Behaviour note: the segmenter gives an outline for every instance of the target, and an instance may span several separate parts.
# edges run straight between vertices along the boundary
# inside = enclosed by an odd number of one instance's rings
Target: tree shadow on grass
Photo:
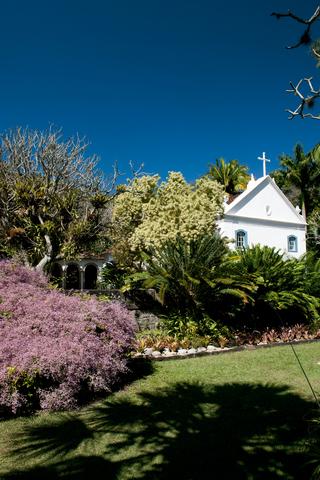
[[[284,386],[238,383],[209,386],[192,383],[176,383],[159,392],[144,391],[133,397],[123,396],[112,398],[79,414],[57,416],[55,422],[45,425],[30,424],[17,436],[9,453],[15,459],[44,456],[41,465],[27,471],[8,472],[1,477],[5,480],[14,478],[31,479],[45,478],[82,479],[86,478],[102,480],[119,478],[156,479],[180,479],[187,480],[203,478],[232,479],[310,479],[309,455],[305,442],[310,440],[308,417],[314,409],[314,404],[303,399]]]

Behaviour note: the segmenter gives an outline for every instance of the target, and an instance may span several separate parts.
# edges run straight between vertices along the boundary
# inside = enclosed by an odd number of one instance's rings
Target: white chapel
[[[266,158],[264,153],[258,160],[263,160],[263,176],[256,180],[252,177],[247,186],[246,190],[236,197],[231,203],[225,202],[224,215],[218,222],[221,234],[231,240],[230,248],[239,248],[258,244],[273,247],[280,250],[288,256],[298,258],[306,252],[306,220],[300,213],[300,207],[294,207],[270,176],[266,174]]]

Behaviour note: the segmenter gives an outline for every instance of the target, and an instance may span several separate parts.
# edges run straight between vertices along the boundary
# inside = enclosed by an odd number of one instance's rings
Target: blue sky
[[[201,0],[76,0],[35,1],[12,0],[1,4],[2,25],[0,30],[1,50],[0,101],[1,106],[0,131],[20,125],[44,130],[51,123],[63,127],[66,136],[76,133],[87,136],[91,143],[90,149],[101,157],[101,165],[107,173],[116,159],[123,170],[127,170],[128,160],[145,164],[145,171],[165,176],[169,170],[181,170],[189,181],[206,172],[209,163],[221,156],[228,160],[236,158],[258,176],[262,175],[262,164],[256,159],[264,150],[272,161],[271,168],[277,168],[279,153],[291,153],[295,144],[300,141],[307,150],[320,141],[320,122],[296,119],[289,121],[283,109],[294,105],[294,99],[284,93],[290,80],[297,81],[300,77],[314,75],[316,87],[320,82],[320,75],[306,49],[287,51],[285,46],[296,41],[302,28],[288,19],[277,21],[269,15],[273,11],[285,11],[289,8],[304,17],[310,16],[318,2],[311,0],[304,2],[296,0],[278,1],[231,0],[227,1]]]

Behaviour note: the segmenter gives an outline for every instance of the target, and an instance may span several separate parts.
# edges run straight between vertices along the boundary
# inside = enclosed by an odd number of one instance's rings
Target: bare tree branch
[[[307,25],[311,25],[320,15],[320,6],[318,6],[315,11],[309,19],[304,19],[292,13],[290,10],[286,13],[281,13],[274,12],[270,15],[272,16],[276,16],[278,20],[282,17],[290,17],[299,22]]]
[[[270,16],[274,16],[278,19],[285,17],[289,17],[296,21],[296,22],[301,23],[307,26],[297,43],[286,47],[288,49],[292,49],[297,48],[302,45],[306,45],[311,42],[311,38],[310,33],[312,24],[320,17],[320,6],[318,6],[312,15],[309,19],[304,19],[296,15],[289,10],[287,13],[281,13],[273,12]]]
[[[71,188],[79,188],[84,191],[99,187],[95,173],[98,161],[98,157],[94,155],[90,157],[85,157],[85,152],[88,145],[85,139],[78,136],[62,141],[62,130],[50,127],[48,131],[42,132],[19,128],[4,134],[2,139],[4,146],[5,155],[3,155],[3,161],[11,165],[20,176],[42,176],[50,194],[58,194],[67,191]]]
[[[292,119],[298,116],[302,118],[310,118],[320,120],[320,114],[306,113],[306,108],[312,108],[315,104],[316,100],[320,97],[320,89],[314,89],[312,82],[312,77],[300,79],[296,85],[290,82],[291,89],[285,90],[288,92],[298,97],[300,102],[295,110],[287,109],[286,111],[290,114],[288,118]],[[286,48],[290,49],[309,44],[311,41],[311,37],[310,33],[312,25],[320,18],[320,6],[317,7],[309,19],[304,19],[296,15],[289,10],[287,13],[278,13],[274,12],[270,14],[278,19],[285,17],[288,17],[299,23],[301,23],[307,26],[297,43]],[[311,50],[316,59],[320,59],[320,54],[317,49],[319,42],[315,42]]]
[[[286,111],[290,114],[289,119],[292,119],[297,116],[304,118],[320,119],[320,115],[315,115],[311,113],[305,113],[305,108],[312,108],[314,105],[316,99],[320,97],[320,89],[316,90],[313,86],[312,81],[312,77],[306,78],[300,80],[297,85],[294,85],[293,82],[290,82],[291,89],[285,90],[289,93],[293,93],[294,95],[299,97],[300,101],[298,107],[294,110],[287,109]],[[306,84],[310,94],[308,95],[301,92],[301,87]]]
[[[320,53],[317,52],[315,48],[312,48],[312,51],[315,57],[319,59],[320,59]]]
[[[139,164],[137,168],[132,160],[130,160],[129,163],[131,178],[137,178],[142,176],[146,176],[155,175],[154,173],[147,172],[144,170],[144,163]]]
[[[112,174],[105,178],[101,183],[101,190],[107,194],[110,198],[111,199],[115,196],[116,192],[115,189],[118,178],[123,175],[125,174],[119,170],[118,163],[116,160],[115,162],[112,166]]]

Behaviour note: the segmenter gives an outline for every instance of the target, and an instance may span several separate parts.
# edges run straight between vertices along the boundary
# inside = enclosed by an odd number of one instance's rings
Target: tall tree
[[[246,188],[247,184],[250,179],[248,172],[248,167],[239,164],[238,160],[232,160],[228,163],[222,158],[216,159],[215,164],[209,166],[208,177],[213,179],[222,185],[227,193],[233,195],[242,191]]]
[[[56,258],[74,256],[84,248],[89,248],[95,244],[95,248],[104,248],[107,241],[105,234],[105,227],[110,217],[109,207],[111,184],[107,185],[97,170],[97,156],[86,156],[87,143],[78,137],[63,140],[62,131],[52,128],[44,132],[18,128],[2,135],[0,141],[0,247],[3,252],[10,254],[22,251],[30,263],[40,269]]]
[[[320,145],[315,146],[310,152],[305,153],[301,144],[295,145],[293,157],[285,154],[280,156],[280,169],[274,173],[275,180],[278,184],[290,198],[294,202],[298,202],[301,207],[303,215],[306,219],[318,202],[319,192],[320,170]]]
[[[139,258],[141,252],[153,248],[161,249],[164,244],[169,241],[174,241],[179,237],[188,242],[206,233],[213,233],[217,217],[223,213],[223,190],[217,182],[207,177],[198,179],[194,184],[187,183],[180,172],[170,172],[166,181],[159,184],[159,176],[142,176],[131,180],[122,193],[115,198],[113,214],[113,250],[116,257],[123,265],[128,265]]]

